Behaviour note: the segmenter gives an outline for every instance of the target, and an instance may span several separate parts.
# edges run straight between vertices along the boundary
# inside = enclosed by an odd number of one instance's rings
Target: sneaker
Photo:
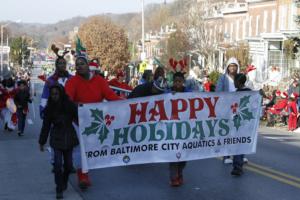
[[[244,157],[243,160],[244,163],[248,163],[248,159]]]
[[[174,178],[176,179],[171,179],[170,182],[170,186],[175,187],[177,187],[181,185],[179,178]]]
[[[63,192],[56,192],[56,199],[63,199]]]
[[[66,191],[68,187],[68,182],[67,182],[63,184],[63,189],[62,187],[63,191]]]
[[[5,130],[9,129],[8,128],[7,122],[6,124],[5,122],[4,129]]]
[[[181,174],[178,178],[178,180],[181,186],[183,183],[183,176]]]
[[[21,136],[19,137],[24,136],[24,133],[19,131],[18,134],[18,136]]]
[[[232,171],[231,170],[231,175],[237,176],[241,176],[243,173],[243,172],[242,168],[234,167]]]
[[[230,158],[225,158],[223,161],[224,164],[232,164],[233,162],[234,161]]]

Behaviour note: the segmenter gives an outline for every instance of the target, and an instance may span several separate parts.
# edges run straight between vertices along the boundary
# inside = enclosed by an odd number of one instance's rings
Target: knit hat
[[[281,94],[280,90],[277,90],[275,94],[276,96],[280,96]]]
[[[160,91],[165,91],[167,87],[167,84],[164,78],[160,76],[161,77],[159,77],[155,80],[153,82],[153,86]]]
[[[285,99],[288,98],[288,94],[286,92],[282,92],[281,95],[281,97]]]
[[[298,98],[299,96],[299,94],[294,92],[295,93],[292,93],[290,97],[293,98]]]

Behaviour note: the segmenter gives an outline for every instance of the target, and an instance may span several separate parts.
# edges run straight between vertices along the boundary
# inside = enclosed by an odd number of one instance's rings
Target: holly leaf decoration
[[[91,116],[94,118],[95,121],[102,122],[102,124],[104,120],[103,115],[103,111],[99,111],[98,109],[93,110],[93,109],[90,110],[92,114]]]
[[[233,118],[234,126],[236,127],[237,131],[241,125],[242,118],[240,118],[242,117],[238,114],[234,116]]]
[[[109,132],[108,128],[106,127],[103,115],[103,111],[101,111],[97,109],[93,110],[94,109],[90,109],[91,115],[94,119],[94,120],[88,128],[87,126],[82,134],[86,135],[88,136],[92,134],[99,135],[98,138],[99,139],[102,144],[104,140],[107,139],[107,136]]]
[[[243,120],[246,120],[251,121],[249,120],[254,119],[253,114],[254,113],[250,112],[248,107],[247,106],[250,102],[250,94],[249,96],[245,96],[240,99],[239,107],[238,112],[233,118],[234,126],[236,127],[237,131],[241,125],[241,124]]]
[[[105,125],[100,129],[98,140],[99,139],[101,143],[101,145],[106,138],[107,140],[107,136],[109,132],[109,131]]]
[[[244,109],[240,111],[240,114],[243,120],[246,120],[251,121],[249,120],[254,119],[253,114],[247,109],[249,108],[245,109]]]
[[[88,136],[92,134],[96,134],[99,129],[101,129],[101,126],[103,126],[103,124],[98,122],[92,122],[90,126],[86,128],[85,129],[83,133],[83,134]]]
[[[244,97],[240,99],[239,109],[242,110],[244,107],[245,109],[247,105],[250,101],[249,102],[250,96],[244,96]]]

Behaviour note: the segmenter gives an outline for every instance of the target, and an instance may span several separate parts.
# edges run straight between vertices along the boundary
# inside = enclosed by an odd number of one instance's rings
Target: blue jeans
[[[72,166],[72,150],[74,149],[70,148],[72,149],[64,150],[54,149],[54,170],[56,187],[56,191],[58,192],[62,192],[65,185],[67,184],[70,172],[71,172]],[[64,170],[62,172],[62,166],[64,166]]]
[[[22,133],[24,132],[26,119],[26,114],[24,114],[23,109],[17,109],[18,126],[18,131]]]
[[[235,167],[241,169],[242,169],[244,161],[243,163],[244,154],[243,156],[243,154],[241,155],[237,155],[233,156],[233,167]]]

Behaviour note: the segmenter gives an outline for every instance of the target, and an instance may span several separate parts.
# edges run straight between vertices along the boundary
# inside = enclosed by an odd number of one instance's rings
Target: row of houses
[[[292,69],[299,68],[299,60],[289,58],[285,52],[285,42],[294,38],[299,37],[299,28],[296,21],[296,16],[300,15],[300,10],[298,7],[300,4],[300,0],[229,0],[225,1],[215,0],[195,0],[195,5],[190,12],[196,12],[201,13],[199,20],[204,20],[206,28],[206,33],[213,49],[212,55],[208,58],[198,53],[198,64],[207,68],[211,71],[216,70],[223,71],[226,60],[226,51],[243,43],[248,45],[252,64],[257,68],[251,76],[252,80],[257,83],[278,82],[291,74]],[[171,33],[177,30],[171,26],[163,28],[159,33],[148,33],[145,45],[147,57],[160,56],[161,51],[158,44]]]
[[[211,2],[205,18],[210,30],[210,40],[214,42],[215,46],[215,52],[209,64],[211,68],[222,70],[224,67],[224,63],[226,56],[226,50],[243,42],[248,44],[252,63],[257,68],[252,77],[253,81],[258,83],[271,82],[279,82],[281,79],[289,76],[293,68],[299,68],[299,63],[297,59],[291,60],[285,52],[284,42],[299,36],[299,29],[295,19],[300,14],[298,6],[298,1],[292,0],[236,0],[234,1],[221,2],[219,1]],[[205,5],[208,2],[204,0],[198,0],[198,3]]]

